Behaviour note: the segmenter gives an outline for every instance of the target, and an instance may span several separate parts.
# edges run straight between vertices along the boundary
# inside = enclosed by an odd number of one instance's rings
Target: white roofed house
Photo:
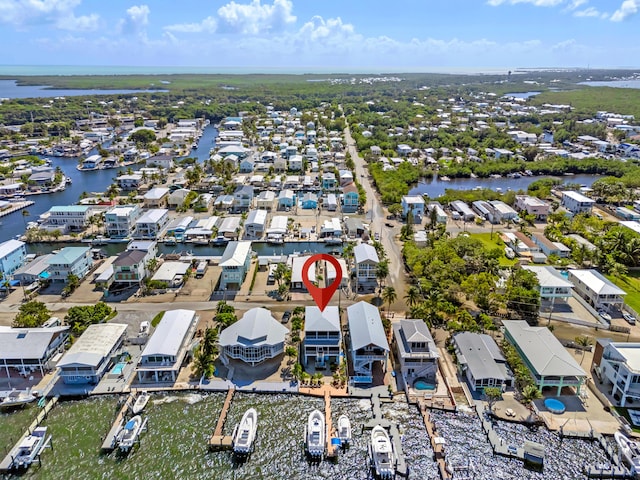
[[[608,310],[612,305],[621,308],[624,304],[624,297],[627,293],[618,287],[598,272],[595,270],[579,270],[568,270],[569,275],[568,279],[574,286],[575,290],[581,297],[589,302],[594,308]]]
[[[585,213],[590,213],[592,209],[596,202],[592,199],[585,196],[575,191],[563,191],[562,194],[562,205],[569,211],[574,214]]]
[[[105,231],[107,236],[115,238],[124,238],[129,236],[133,231],[135,227],[135,223],[142,214],[139,205],[118,205],[113,207],[105,212]]]
[[[167,382],[174,383],[177,379],[180,368],[191,349],[192,340],[199,318],[194,310],[179,309],[166,311],[161,320],[149,339],[142,353],[136,369],[138,383],[163,383]]]
[[[376,249],[371,245],[362,243],[353,248],[356,273],[356,277],[358,284],[357,291],[359,292],[367,290],[375,290],[377,283],[377,279],[376,274],[378,266],[380,262]]]
[[[184,278],[190,267],[189,263],[177,261],[164,261],[152,277],[152,281],[163,283],[168,288],[174,289],[182,286],[184,282]]]
[[[253,210],[249,212],[244,224],[245,232],[245,237],[253,239],[260,239],[264,235],[266,226],[267,210]]]
[[[421,223],[425,213],[425,203],[423,198],[419,195],[404,195],[401,200],[402,212],[403,218],[406,219],[409,212],[412,212],[413,218],[414,223]]]
[[[254,195],[254,188],[249,185],[243,185],[237,187],[233,195],[234,197],[234,201],[233,208],[234,212],[242,212],[247,211],[251,208]]]
[[[97,384],[113,363],[112,360],[124,340],[127,328],[127,324],[109,323],[91,324],[71,347],[57,364],[60,376],[65,384]]]
[[[341,258],[336,258],[339,264],[341,269],[341,276],[339,284],[339,288],[345,288],[348,286],[350,277],[349,273],[345,259]],[[326,284],[331,286],[336,279],[336,270],[334,266],[330,263],[326,261]]]
[[[218,229],[218,235],[224,237],[228,239],[237,239],[240,231],[241,231],[241,219],[238,217],[224,217]]]
[[[550,205],[546,202],[536,197],[525,195],[516,195],[515,208],[519,211],[526,211],[527,214],[535,216],[537,220],[546,220],[550,210]]]
[[[222,256],[219,265],[223,269],[220,278],[219,291],[230,290],[239,290],[249,270],[251,262],[251,242],[247,241],[233,241],[228,243]]]
[[[367,302],[362,301],[347,307],[349,338],[348,345],[353,374],[350,380],[355,384],[369,384],[374,383],[374,377],[381,376],[385,372],[388,359],[389,347],[387,339],[378,309]]]
[[[602,338],[596,342],[593,362],[595,366],[594,370],[611,389],[611,396],[623,407],[640,402],[640,343],[633,342],[614,342],[610,339]]]
[[[168,209],[151,209],[146,212],[136,220],[135,225],[134,238],[141,239],[156,239],[158,238],[169,221]]]
[[[84,278],[89,271],[93,263],[90,248],[86,247],[64,247],[60,252],[50,257],[47,261],[49,265],[48,274],[48,278],[53,281],[67,281],[69,274],[75,274],[80,280]]]
[[[415,380],[422,380],[435,386],[439,355],[437,348],[428,327],[424,321],[419,319],[403,319],[393,325],[393,342],[400,364],[402,376],[407,386],[411,386]]]
[[[143,203],[145,208],[162,208],[167,206],[170,192],[169,188],[163,187],[154,187],[147,192],[143,196]]]
[[[11,239],[0,244],[0,271],[4,276],[6,278],[10,277],[16,270],[23,266],[26,256],[26,244],[20,240]]]
[[[277,215],[272,217],[269,227],[266,231],[267,236],[268,240],[275,241],[283,241],[287,233],[288,229],[288,217],[281,215]]]
[[[324,367],[327,362],[332,363],[338,363],[339,361],[342,340],[340,324],[340,316],[337,306],[327,306],[323,312],[317,306],[307,306],[305,309],[305,320],[303,350],[303,359],[304,365],[308,365],[309,361],[314,361],[316,367]]]
[[[310,256],[295,256],[293,257],[289,257],[289,261],[291,268],[291,290],[308,291],[302,280],[302,271],[304,264]],[[308,278],[312,283],[317,284],[316,277],[316,264],[315,262],[310,265],[308,272]]]
[[[571,297],[574,285],[559,273],[554,267],[548,266],[523,266],[522,268],[535,274],[538,280],[541,300],[551,302],[552,307],[556,299],[566,299]]]
[[[273,209],[274,204],[276,196],[274,192],[269,190],[264,191],[260,192],[256,199],[256,205],[258,209],[266,210],[269,211]]]
[[[579,394],[587,378],[587,374],[572,356],[551,332],[547,327],[530,327],[526,321],[511,321],[503,320],[505,339],[513,345],[531,374],[538,389],[545,395],[544,388],[550,388],[552,394],[558,395],[567,394]]]
[[[94,213],[93,207],[85,205],[70,205],[66,206],[54,206],[49,209],[47,220],[42,226],[48,230],[59,229],[62,233],[71,232],[78,232],[87,228],[90,222],[90,218]]]
[[[0,326],[0,371],[4,370],[8,378],[12,378],[12,373],[25,376],[31,372],[38,372],[42,375],[53,367],[54,356],[64,351],[64,346],[69,334],[69,326],[63,326],[44,328],[13,328]]]
[[[219,342],[221,349],[221,360],[227,366],[231,360],[239,360],[253,366],[283,354],[285,345],[285,340],[289,330],[274,318],[269,310],[262,308],[252,308],[244,314],[240,320],[222,331],[219,338]]]

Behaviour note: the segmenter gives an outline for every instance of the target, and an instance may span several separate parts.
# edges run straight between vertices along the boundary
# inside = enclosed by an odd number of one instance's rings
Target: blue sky
[[[134,2],[121,0],[0,0],[0,62],[5,65],[112,65],[135,66],[193,66],[215,68],[238,68],[256,71],[274,70],[337,71],[428,71],[459,68],[580,67],[638,66],[640,55],[640,0],[232,0],[151,0]]]

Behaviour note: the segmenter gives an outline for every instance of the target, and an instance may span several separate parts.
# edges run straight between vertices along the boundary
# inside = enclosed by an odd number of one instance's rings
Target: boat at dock
[[[374,469],[378,478],[384,479],[393,478],[395,474],[394,455],[392,444],[389,436],[386,430],[381,425],[377,425],[372,429],[371,436],[370,452]]]
[[[312,457],[323,457],[325,450],[325,418],[323,413],[316,409],[310,413],[308,420],[305,437],[306,441],[306,446],[308,454]]]
[[[337,429],[338,437],[343,445],[348,445],[351,441],[351,424],[349,419],[346,415],[342,415],[338,418]]]
[[[37,398],[29,391],[12,390],[0,403],[0,410],[7,410],[16,408],[23,407],[27,404],[32,402]]]
[[[146,406],[150,398],[150,394],[147,391],[143,390],[137,396],[134,404],[132,408],[132,414],[136,415],[142,412]]]
[[[116,436],[116,443],[121,452],[128,452],[133,446],[137,440],[141,431],[143,424],[142,418],[140,415],[136,415],[125,423]]]
[[[27,435],[15,448],[15,450],[11,453],[12,461],[10,467],[11,470],[19,470],[26,469],[35,461],[46,444],[47,440],[47,427],[36,427],[31,434]]]
[[[614,435],[614,438],[618,446],[623,459],[630,468],[637,479],[640,474],[640,442],[630,439],[621,432],[617,431]]]
[[[257,430],[257,411],[253,408],[249,408],[244,414],[240,422],[236,427],[233,437],[233,453],[240,455],[246,455],[250,453],[253,447],[253,443],[255,439]]]

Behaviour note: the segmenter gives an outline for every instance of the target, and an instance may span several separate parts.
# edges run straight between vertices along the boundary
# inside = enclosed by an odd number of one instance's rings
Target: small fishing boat
[[[619,431],[614,433],[614,438],[618,446],[623,459],[628,466],[632,469],[632,473],[636,476],[640,474],[640,443],[629,438]]]
[[[240,422],[236,427],[233,437],[233,452],[240,455],[245,455],[250,453],[254,442],[257,430],[257,411],[253,408],[249,408],[244,414]]]
[[[325,447],[325,417],[319,410],[315,410],[310,413],[306,430],[306,445],[308,454],[313,457],[321,457],[324,455]]]
[[[116,442],[119,448],[123,452],[128,452],[133,446],[137,440],[142,428],[143,421],[141,415],[137,415],[126,422],[126,423],[120,430],[116,436]]]
[[[28,435],[22,440],[11,454],[12,458],[10,469],[15,470],[26,469],[31,465],[38,456],[40,452],[44,447],[46,440],[47,427],[36,427],[32,433]]]
[[[351,440],[351,426],[349,418],[345,415],[341,415],[338,419],[338,424],[337,422],[338,427],[337,432],[338,430],[338,436],[342,444],[349,444]]]
[[[0,403],[0,409],[6,410],[25,406],[27,404],[32,402],[37,398],[29,391],[22,391],[13,389]]]
[[[143,390],[137,395],[136,399],[132,408],[132,414],[136,415],[142,412],[146,406],[150,398],[148,391]]]
[[[372,429],[371,436],[371,455],[376,475],[380,478],[385,479],[394,477],[395,473],[394,458],[394,454],[391,441],[387,432],[384,428],[378,425]]]

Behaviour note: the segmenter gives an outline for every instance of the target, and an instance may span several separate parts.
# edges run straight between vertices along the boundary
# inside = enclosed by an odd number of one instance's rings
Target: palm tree
[[[390,286],[388,286],[383,289],[382,293],[382,297],[383,301],[384,302],[388,304],[388,311],[390,311],[391,304],[395,302],[397,298],[397,295],[394,287]]]
[[[531,403],[534,400],[541,397],[541,393],[535,385],[526,385],[522,391],[522,403],[527,404]]]
[[[413,307],[420,303],[422,299],[421,292],[417,286],[410,286],[404,298],[406,300],[408,307]]]
[[[582,355],[581,361],[580,365],[582,365],[587,347],[589,347],[592,345],[593,341],[590,337],[582,335],[581,336],[577,336],[574,340],[577,345],[581,347]]]
[[[387,260],[383,260],[378,263],[376,270],[376,277],[381,287],[384,281],[389,274],[389,269]]]

